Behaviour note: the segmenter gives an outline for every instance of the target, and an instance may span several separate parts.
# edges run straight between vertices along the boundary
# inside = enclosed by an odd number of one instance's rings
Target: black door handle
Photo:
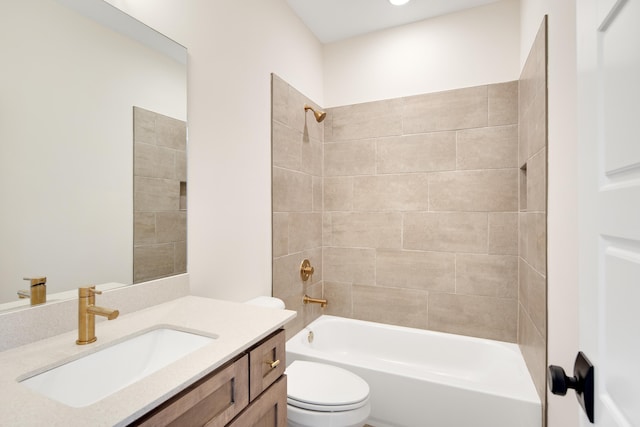
[[[594,424],[594,367],[585,355],[579,351],[574,364],[574,377],[568,377],[562,367],[551,365],[548,368],[548,383],[550,390],[553,394],[564,396],[568,389],[574,389],[579,403],[585,411],[590,422]]]

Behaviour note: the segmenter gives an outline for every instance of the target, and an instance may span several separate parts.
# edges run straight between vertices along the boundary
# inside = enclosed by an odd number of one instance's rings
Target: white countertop
[[[66,333],[2,352],[0,358],[0,425],[40,426],[45,425],[76,426],[115,426],[126,425],[193,383],[282,326],[296,316],[294,311],[272,309],[193,296],[188,296],[122,316],[112,321],[96,322],[97,342],[84,346],[76,345],[77,331]],[[158,325],[167,325],[219,336],[213,342],[151,375],[96,403],[82,408],[73,408],[49,399],[29,389],[17,381],[30,374],[45,370],[76,358],[83,353],[89,353],[119,341],[128,336]]]

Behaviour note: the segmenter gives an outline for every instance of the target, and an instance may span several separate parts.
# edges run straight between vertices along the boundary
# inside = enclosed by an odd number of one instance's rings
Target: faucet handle
[[[43,285],[46,284],[46,277],[34,277],[32,278],[28,277],[24,277],[23,280],[29,280],[31,286]]]
[[[95,289],[95,285],[87,287],[79,287],[78,289],[78,293],[79,297],[87,297],[98,294],[102,294],[102,291]]]

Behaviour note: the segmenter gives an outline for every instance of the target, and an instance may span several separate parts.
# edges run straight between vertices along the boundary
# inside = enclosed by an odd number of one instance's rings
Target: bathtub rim
[[[482,388],[477,382],[460,380],[452,376],[445,376],[434,374],[417,376],[402,372],[393,371],[393,374],[406,378],[428,381],[450,387],[458,387],[531,404],[542,405],[541,401],[523,357],[522,352],[518,344],[508,342],[435,331],[388,324],[365,320],[355,319],[332,315],[321,315],[290,338],[286,342],[287,364],[298,359],[307,360],[318,359],[360,368],[376,370],[375,362],[371,360],[365,360],[361,365],[351,358],[342,358],[327,352],[309,347],[304,344],[308,332],[312,330],[314,325],[323,323],[344,321],[358,323],[388,330],[400,330],[408,333],[429,335],[446,339],[454,339],[464,342],[473,342],[496,347],[517,355],[519,367],[528,382],[517,396],[506,391]],[[288,354],[297,355],[296,359],[291,359]]]

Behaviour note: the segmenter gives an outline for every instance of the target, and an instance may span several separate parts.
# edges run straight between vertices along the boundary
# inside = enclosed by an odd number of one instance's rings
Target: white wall
[[[505,0],[491,4],[415,23],[369,34],[325,45],[325,107],[331,107],[500,82],[517,80],[520,74],[519,59],[520,54],[519,5],[518,0]]]
[[[576,76],[575,0],[560,1],[521,0],[522,42],[521,65],[525,61],[537,30],[545,13],[549,15],[548,22],[548,226],[547,244],[548,248],[548,289],[547,293],[548,307],[548,363],[563,366],[567,372],[571,372],[578,349],[578,253],[577,206],[577,126]],[[571,392],[563,398],[548,393],[548,427],[569,427],[578,425],[579,406]]]
[[[108,0],[113,4],[186,46],[189,50],[189,194],[188,259],[193,293],[241,301],[256,294],[269,294],[271,287],[270,112],[269,74],[274,72],[320,105],[330,106],[517,79],[519,75],[518,0],[508,0],[491,5],[328,46],[324,48],[291,11],[284,0],[246,0],[242,2],[226,2],[158,0]],[[399,80],[392,79],[384,72],[372,74],[367,85],[356,86],[350,76],[357,82],[362,79],[361,51],[374,56],[368,64],[375,68],[389,62],[389,58],[375,58],[397,50],[399,37],[413,42],[404,47],[395,67]],[[334,72],[348,77],[336,79]]]
[[[131,283],[133,246],[133,105],[181,119],[186,118],[186,77],[183,65],[84,17],[53,0],[22,0],[0,3],[0,50],[5,58],[0,75],[0,198],[2,205],[2,220],[0,224],[0,301],[15,301],[17,289],[27,289],[22,277],[46,275],[48,292],[53,293],[91,284],[111,282]]]
[[[189,135],[188,154],[188,269],[191,279],[192,293],[231,300],[242,300],[261,294],[271,294],[271,160],[270,73],[274,72],[319,104],[323,105],[322,46],[287,6],[285,0],[249,0],[224,2],[204,0],[181,1],[173,0],[108,0],[113,4],[189,48],[188,131]]]

